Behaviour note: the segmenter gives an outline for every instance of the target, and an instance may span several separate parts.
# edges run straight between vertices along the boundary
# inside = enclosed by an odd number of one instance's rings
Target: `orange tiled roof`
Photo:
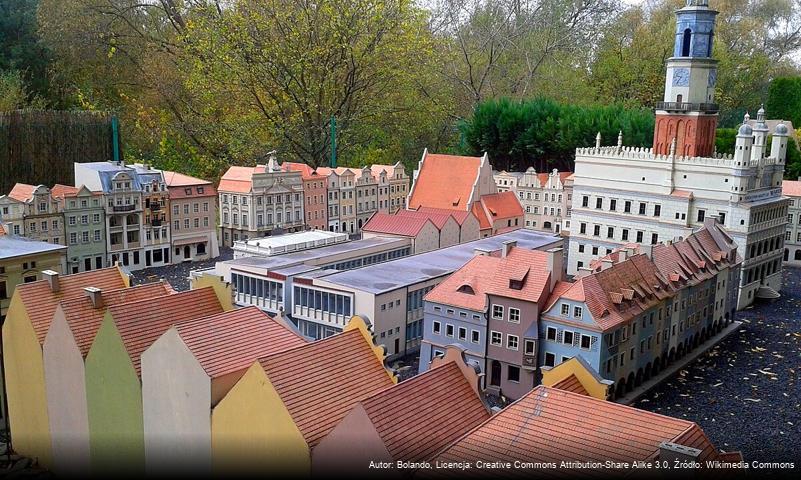
[[[801,197],[801,181],[796,180],[796,181],[787,180],[783,180],[782,185],[782,194],[786,196]]]
[[[179,323],[176,328],[181,338],[200,364],[209,377],[213,378],[246,369],[258,358],[306,344],[306,339],[277,322],[255,306],[251,306],[210,316]]]
[[[430,291],[425,297],[427,301],[476,310],[486,310],[487,295],[494,295],[534,302],[538,302],[547,291],[550,275],[547,269],[548,254],[545,252],[513,247],[505,259],[494,255],[478,255]],[[518,290],[510,287],[510,280],[522,281],[522,288]]]
[[[361,404],[393,459],[397,460],[420,461],[427,460],[449,444],[491,417],[486,408],[456,363],[451,361],[382,391],[362,401]]]
[[[481,157],[473,157],[426,153],[422,163],[422,167],[414,183],[409,203],[409,208],[416,209],[422,206],[449,209],[458,209],[467,211],[470,207],[470,195],[477,180],[482,159]]]
[[[76,196],[80,189],[77,187],[59,184],[55,184],[51,189],[51,193],[54,198],[62,198],[70,196]]]
[[[219,183],[218,190],[223,192],[244,193],[249,193],[252,189],[252,177],[254,173],[259,173],[264,171],[264,166],[249,167],[231,166],[221,178]]]
[[[573,282],[565,281],[558,281],[555,285],[546,303],[546,307],[542,311],[546,311],[551,308],[554,303],[561,297],[566,294],[569,289],[573,286]]]
[[[101,291],[101,296],[103,303],[103,308],[94,308],[89,298],[85,296],[64,301],[60,303],[65,318],[71,330],[76,343],[82,355],[86,356],[102,323],[106,309],[112,306],[149,299],[174,293],[168,283],[159,282],[139,286],[108,291]]]
[[[141,354],[156,340],[173,325],[180,322],[221,313],[223,309],[212,287],[207,287],[201,289],[186,291],[171,295],[154,298],[113,306],[108,309],[116,325],[129,356],[138,375],[141,375]]]
[[[480,202],[474,202],[471,207],[471,211],[474,216],[478,219],[479,223],[479,229],[483,230],[491,228],[492,226]]]
[[[308,165],[304,163],[292,162],[284,162],[280,167],[285,171],[295,171],[300,172],[303,179],[307,179],[312,178],[313,175],[316,174],[315,169]]]
[[[200,185],[211,185],[211,182],[206,180],[194,177],[176,172],[164,170],[162,172],[164,176],[166,185],[169,186],[178,187]]]
[[[484,210],[493,221],[521,217],[525,214],[523,208],[514,192],[508,191],[494,194],[484,195],[479,198]]]
[[[313,447],[338,424],[357,402],[393,384],[392,380],[359,329],[353,329],[306,345],[260,359],[260,363],[308,444]]]
[[[579,380],[573,373],[571,375],[557,383],[552,386],[554,388],[566,391],[583,395],[589,395],[589,394]]]
[[[362,228],[362,232],[368,232],[390,234],[414,237],[429,223],[432,223],[427,216],[418,216],[393,215],[382,212],[375,212]]]
[[[486,461],[560,462],[565,461],[606,461],[631,462],[657,458],[661,442],[686,443],[703,451],[701,462],[718,457],[719,453],[706,438],[697,436],[701,429],[692,422],[665,416],[584,395],[542,386],[538,386],[519,400],[462,437],[438,455],[435,461],[474,461],[479,458]],[[565,473],[566,475],[597,476],[612,473],[607,470],[576,469]],[[505,475],[529,478],[532,472],[522,469],[515,471],[504,471]],[[464,472],[437,470],[432,476],[464,475]]]
[[[91,286],[105,290],[114,290],[126,287],[121,271],[116,267],[90,271],[71,275],[59,276],[59,289],[56,293],[51,290],[47,279],[20,285],[16,289],[24,305],[40,344],[43,343],[50,326],[56,308],[61,301],[83,296],[85,287]]]
[[[8,196],[14,199],[22,202],[26,202],[31,199],[36,186],[27,184],[20,183],[16,183],[12,189],[9,193]]]

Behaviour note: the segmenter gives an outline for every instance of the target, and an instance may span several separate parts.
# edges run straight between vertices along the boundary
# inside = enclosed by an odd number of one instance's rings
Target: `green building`
[[[84,186],[76,187],[57,185],[52,188],[53,196],[63,202],[63,210],[65,230],[65,243],[67,247],[67,273],[77,273],[106,267],[106,231],[104,213],[104,204],[102,194],[94,193]]]

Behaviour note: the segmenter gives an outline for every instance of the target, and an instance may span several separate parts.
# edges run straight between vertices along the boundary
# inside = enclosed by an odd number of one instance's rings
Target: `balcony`
[[[136,206],[134,205],[114,205],[111,209],[115,212],[127,212],[134,211]]]
[[[537,359],[536,355],[525,355],[524,353],[523,358],[522,368],[529,370],[536,370],[537,366]]]
[[[678,102],[657,102],[656,107],[657,110],[674,111],[686,112],[691,111],[698,111],[706,113],[716,113],[720,110],[718,104],[714,103],[700,103]]]
[[[160,211],[161,209],[161,205],[158,203],[150,203],[149,207],[151,211]]]

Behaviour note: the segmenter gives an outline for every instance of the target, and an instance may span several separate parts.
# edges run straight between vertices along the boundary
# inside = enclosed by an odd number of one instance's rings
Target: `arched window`
[[[690,28],[685,29],[683,34],[682,49],[682,55],[680,56],[686,57],[690,55],[690,44],[692,32]]]
[[[795,251],[794,258],[796,260],[801,260],[801,249],[799,249]]]
[[[458,292],[468,294],[474,295],[475,293],[474,289],[470,285],[466,284],[460,286],[457,290]]]

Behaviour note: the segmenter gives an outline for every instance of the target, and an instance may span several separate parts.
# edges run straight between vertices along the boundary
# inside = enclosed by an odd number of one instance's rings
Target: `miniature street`
[[[662,414],[698,422],[713,442],[725,449],[741,450],[746,458],[757,458],[763,461],[781,461],[788,458],[801,447],[801,405],[798,393],[801,368],[801,269],[789,267],[784,269],[784,285],[781,299],[738,312],[737,320],[743,323],[740,328],[680,371],[637,399],[632,406]],[[154,268],[134,272],[134,284],[140,284],[165,279],[177,290],[187,290],[189,271],[214,266],[214,261],[187,263]],[[417,374],[418,358],[411,356],[392,362],[401,367],[399,374],[403,381]],[[224,248],[218,260],[231,259],[232,250]],[[496,397],[488,397],[492,405],[502,405]]]
[[[704,426],[704,431],[719,448],[741,450],[744,457],[767,462],[791,459],[801,447],[801,401],[799,394],[801,375],[801,268],[785,268],[782,298],[738,313],[737,320],[743,323],[739,331],[729,336],[685,369],[644,395],[633,406],[658,413],[696,422]]]

